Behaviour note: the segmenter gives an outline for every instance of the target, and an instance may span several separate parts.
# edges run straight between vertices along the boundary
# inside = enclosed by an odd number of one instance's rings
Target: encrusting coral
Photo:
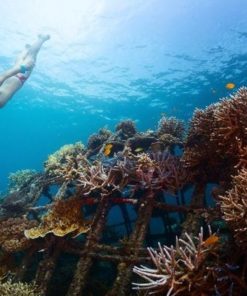
[[[58,200],[54,203],[52,207],[48,212],[42,219],[42,221],[39,226],[23,231],[27,239],[34,239],[46,236],[48,233],[52,233],[56,236],[62,237],[70,233],[71,233],[75,236],[88,232],[90,228],[91,222],[83,219],[82,205],[83,199],[72,198],[65,200]]]
[[[10,280],[6,281],[5,282],[0,280],[0,295],[3,296],[39,296],[43,295],[39,292],[38,291],[36,285],[32,283],[30,284],[26,283],[18,282],[15,283]]]
[[[37,225],[37,222],[34,220],[31,221],[26,218],[10,218],[1,222],[0,223],[0,243],[1,247],[5,252],[9,252],[9,253],[21,251],[27,249],[31,244],[31,242],[25,237],[24,232],[24,231],[29,229]]]

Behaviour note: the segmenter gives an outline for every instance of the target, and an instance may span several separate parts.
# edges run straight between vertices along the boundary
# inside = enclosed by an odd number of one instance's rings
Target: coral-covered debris
[[[0,242],[1,248],[5,251],[10,253],[24,250],[31,246],[31,242],[25,237],[24,233],[24,230],[27,230],[37,225],[37,221],[31,221],[26,218],[10,218],[1,222],[0,223]]]
[[[72,198],[66,200],[57,200],[53,205],[51,209],[43,218],[41,223],[39,226],[24,230],[25,236],[29,239],[34,239],[45,236],[49,233],[52,233],[56,236],[62,237],[70,233],[74,236],[88,232],[90,228],[91,222],[83,220],[82,203],[82,199]]]

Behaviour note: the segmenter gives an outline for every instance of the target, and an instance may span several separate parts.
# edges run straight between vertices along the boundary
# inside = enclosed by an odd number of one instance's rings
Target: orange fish
[[[236,85],[234,83],[230,82],[226,84],[225,87],[230,90],[231,89],[235,88]]]
[[[113,144],[106,144],[104,148],[103,154],[106,156],[109,156],[111,152],[111,150],[113,146]]]
[[[219,241],[219,237],[217,235],[213,234],[209,236],[204,242],[204,244],[206,247],[214,244],[218,242]]]

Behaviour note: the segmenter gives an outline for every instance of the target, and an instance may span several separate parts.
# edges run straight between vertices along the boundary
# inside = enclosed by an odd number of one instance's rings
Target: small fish
[[[134,151],[137,153],[142,152],[144,149],[141,147],[137,147]]]
[[[213,234],[209,236],[204,242],[204,246],[209,246],[215,244],[219,241],[219,237],[217,235]]]
[[[114,144],[106,144],[104,148],[103,154],[106,156],[109,156],[111,152],[113,145]]]
[[[225,87],[230,90],[231,89],[235,88],[236,85],[234,83],[230,82],[226,84]]]
[[[45,248],[43,249],[38,250],[38,252],[44,252],[46,249]]]

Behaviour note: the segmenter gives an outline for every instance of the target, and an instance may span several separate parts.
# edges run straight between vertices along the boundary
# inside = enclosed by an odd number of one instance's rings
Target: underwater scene
[[[0,284],[0,296],[145,296],[149,295],[180,296],[243,296],[247,294],[247,0],[59,0],[11,0],[0,4]]]

